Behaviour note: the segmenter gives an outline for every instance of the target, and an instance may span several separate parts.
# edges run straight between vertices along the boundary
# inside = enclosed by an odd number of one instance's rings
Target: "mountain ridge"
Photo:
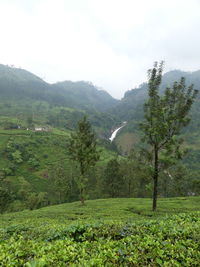
[[[96,110],[102,112],[111,107],[115,105],[119,101],[115,99],[104,90],[100,90],[90,82],[80,81],[76,82],[68,81],[60,82],[52,84],[46,82],[34,74],[30,72],[23,69],[12,67],[5,65],[0,64],[0,92],[4,99],[7,97],[8,98],[13,94],[15,94],[16,98],[22,98],[27,97],[31,99],[39,100],[43,100],[51,104],[68,107],[90,110]]]
[[[148,86],[147,82],[144,82],[137,87],[133,89],[129,90],[125,92],[124,96],[117,105],[110,109],[109,112],[115,114],[122,120],[126,120],[137,119],[137,118],[142,119],[143,109],[143,105],[148,96]],[[167,72],[163,75],[162,82],[160,88],[160,92],[162,93],[166,87],[170,87],[175,81],[179,81],[181,77],[185,77],[186,81],[186,85],[194,84],[195,89],[200,90],[200,70],[199,70],[192,72],[187,72],[179,70],[173,70],[168,72]],[[199,100],[199,95],[198,98]]]

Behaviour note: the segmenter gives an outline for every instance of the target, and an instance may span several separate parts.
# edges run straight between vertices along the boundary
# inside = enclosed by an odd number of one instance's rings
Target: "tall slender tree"
[[[159,95],[159,88],[162,82],[163,62],[159,64],[156,61],[153,68],[148,71],[148,95],[149,97],[147,101],[144,105],[144,114],[145,120],[140,126],[144,133],[144,140],[151,146],[153,157],[153,170],[152,174],[153,182],[153,211],[155,211],[157,206],[158,186],[160,156],[160,154],[164,152],[169,157],[181,158],[181,153],[180,149],[181,145],[181,139],[176,135],[179,135],[181,130],[189,123],[190,119],[189,112],[196,97],[198,91],[193,89],[193,85],[187,86],[186,87],[185,78],[182,77],[179,82],[175,82],[171,88],[166,88],[163,95]]]
[[[116,158],[113,159],[111,159],[107,164],[104,174],[104,185],[105,189],[104,190],[108,195],[108,196],[113,198],[116,197],[120,197],[120,192],[122,196],[123,177],[120,173],[120,164]]]
[[[86,175],[89,169],[90,168],[96,164],[96,163],[99,159],[99,152],[97,149],[97,143],[95,134],[92,129],[90,124],[86,117],[84,115],[83,119],[78,122],[78,126],[76,131],[75,132],[71,134],[71,136],[69,144],[69,152],[70,158],[76,162],[80,173],[79,177],[77,177],[77,182],[76,180],[80,193],[80,199],[82,204],[84,205],[85,197],[85,191],[87,183],[87,179]]]

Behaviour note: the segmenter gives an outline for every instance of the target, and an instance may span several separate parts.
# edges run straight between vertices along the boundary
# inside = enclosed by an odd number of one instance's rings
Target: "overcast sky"
[[[87,80],[104,89],[116,98],[121,98],[126,90],[134,88],[147,79],[147,71],[155,61],[165,60],[165,71],[176,69],[191,71],[200,69],[200,0],[194,0],[0,0],[0,64],[9,64],[29,70],[50,83],[66,80]]]

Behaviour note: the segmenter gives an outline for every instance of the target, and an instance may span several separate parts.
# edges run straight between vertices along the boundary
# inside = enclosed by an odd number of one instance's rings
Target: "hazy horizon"
[[[97,89],[105,91],[111,95],[114,98],[119,100],[123,98],[125,93],[129,90],[136,89],[145,82],[147,81],[147,78],[139,84],[138,84],[134,86],[134,85],[130,88],[124,91],[122,97],[118,98],[114,96],[105,88],[101,87],[97,84],[93,83],[92,81],[82,80],[74,80],[66,79],[58,81],[52,82],[46,80],[36,74],[32,72],[31,71],[19,66],[19,67],[12,64],[10,65],[6,64],[2,64],[3,65],[13,68],[21,69],[29,72],[41,79],[45,81],[45,82],[49,84],[53,84],[61,82],[69,81],[74,82],[85,82],[92,83]],[[193,71],[186,71],[179,69],[174,69],[163,73],[164,76],[165,74],[166,73],[172,71],[179,71],[183,72],[192,73],[196,71],[200,71],[200,69]],[[1,63],[0,64],[1,66]]]
[[[0,0],[0,23],[1,33],[0,54],[0,63],[23,68],[35,74],[50,83],[66,80],[79,81],[89,81],[106,91],[117,99],[122,98],[126,91],[136,87],[147,80],[147,70],[152,67],[154,61],[165,60],[165,72],[176,69],[187,71],[194,71],[200,69],[199,61],[200,51],[200,37],[198,33],[200,26],[199,14],[200,10],[200,2],[196,0],[172,0],[164,1],[154,0],[150,1],[146,0],[137,1],[131,0],[83,0],[28,0]]]

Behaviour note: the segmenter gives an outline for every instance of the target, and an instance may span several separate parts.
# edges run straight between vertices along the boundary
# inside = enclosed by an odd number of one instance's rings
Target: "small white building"
[[[45,132],[49,132],[50,130],[50,128],[46,127],[35,127],[34,130],[38,132],[42,132],[40,131]]]
[[[44,131],[45,129],[41,127],[35,127],[35,131]]]

